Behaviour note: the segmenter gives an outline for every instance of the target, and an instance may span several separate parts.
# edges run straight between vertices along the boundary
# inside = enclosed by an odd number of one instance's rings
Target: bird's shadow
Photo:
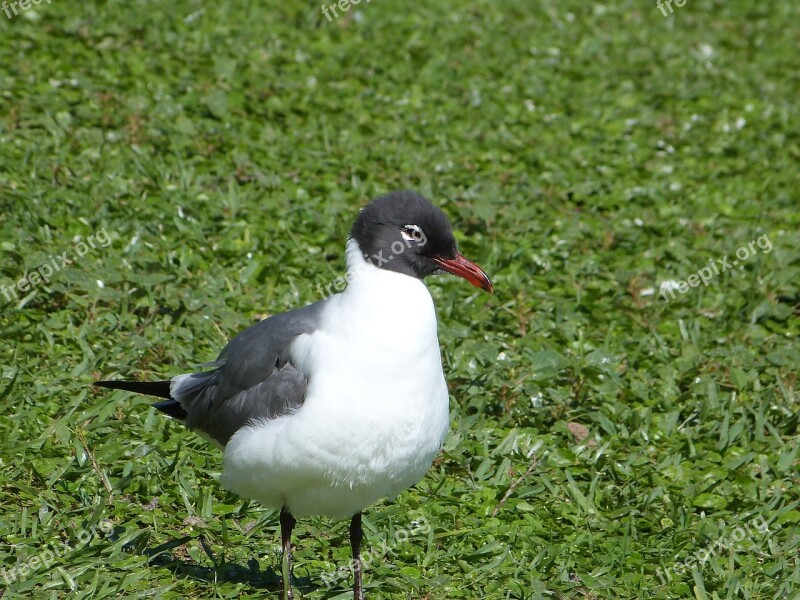
[[[139,553],[149,558],[148,563],[151,567],[157,567],[169,569],[177,576],[205,581],[210,583],[221,582],[247,583],[254,588],[269,591],[279,595],[282,589],[282,573],[270,566],[263,569],[256,558],[251,558],[244,564],[219,560],[215,557],[202,537],[185,536],[181,538],[175,538],[154,548],[138,548]],[[203,566],[178,554],[173,550],[193,541],[199,542],[214,566]],[[292,586],[306,593],[320,589],[309,575],[299,577],[297,571],[293,569]],[[133,552],[138,549],[130,548]]]
[[[150,566],[170,569],[177,576],[206,581],[210,583],[217,582],[233,582],[246,583],[255,588],[279,593],[281,589],[281,575],[270,567],[262,570],[257,559],[252,558],[248,560],[246,565],[234,562],[230,563],[224,562],[212,567],[203,566],[191,561],[180,558],[172,554],[162,554],[149,560]]]

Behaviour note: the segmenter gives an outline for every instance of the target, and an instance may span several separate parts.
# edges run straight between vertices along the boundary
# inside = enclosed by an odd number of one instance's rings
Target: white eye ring
[[[404,226],[403,230],[401,230],[401,234],[403,238],[407,241],[416,241],[418,242],[426,238],[425,237],[420,227],[416,225],[409,224]]]

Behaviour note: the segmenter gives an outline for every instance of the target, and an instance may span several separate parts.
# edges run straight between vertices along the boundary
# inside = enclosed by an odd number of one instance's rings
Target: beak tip
[[[442,269],[460,277],[464,279],[474,286],[492,294],[494,289],[491,281],[486,273],[478,265],[467,259],[461,254],[457,253],[455,258],[451,259],[434,259]]]

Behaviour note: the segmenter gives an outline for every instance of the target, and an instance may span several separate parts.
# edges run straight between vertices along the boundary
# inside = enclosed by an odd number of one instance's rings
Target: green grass
[[[101,230],[112,239],[10,301],[0,295],[0,569],[27,566],[2,598],[247,598],[278,597],[278,516],[225,492],[216,482],[221,454],[148,408],[148,399],[94,390],[90,382],[101,377],[167,378],[214,358],[228,338],[259,317],[318,300],[318,286],[344,273],[343,245],[355,210],[373,196],[397,188],[415,188],[441,205],[459,231],[460,249],[490,272],[497,292],[491,297],[453,278],[431,280],[452,399],[452,428],[440,457],[417,488],[367,510],[365,550],[375,548],[364,578],[369,598],[706,598],[791,599],[800,595],[800,462],[798,458],[800,219],[798,207],[800,6],[796,1],[690,0],[665,19],[654,2],[372,1],[329,24],[316,2],[84,1],[51,0],[10,20],[0,11],[0,285],[7,286]],[[346,523],[312,517],[297,525],[296,575],[302,598],[348,598],[351,576],[334,571],[349,561]],[[772,246],[666,303],[658,294],[661,282],[683,279],[761,236]]]

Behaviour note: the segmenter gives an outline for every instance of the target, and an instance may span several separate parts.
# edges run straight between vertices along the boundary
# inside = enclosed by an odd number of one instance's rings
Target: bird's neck
[[[420,279],[385,269],[381,269],[365,259],[356,241],[352,239],[348,241],[346,254],[347,268],[347,287],[342,295],[350,303],[362,306],[364,310],[372,312],[376,310],[392,310],[394,314],[408,317],[412,314],[420,315],[427,314],[433,315],[433,303],[428,289]]]

